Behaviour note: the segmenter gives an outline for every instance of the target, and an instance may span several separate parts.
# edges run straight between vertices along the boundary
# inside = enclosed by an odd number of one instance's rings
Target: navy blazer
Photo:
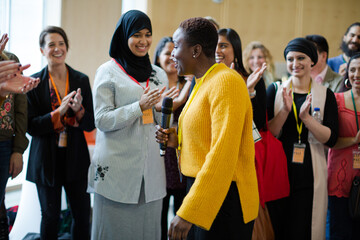
[[[32,182],[54,187],[55,179],[56,154],[57,150],[56,138],[57,136],[52,124],[51,117],[52,108],[50,100],[49,74],[47,66],[39,72],[31,76],[40,79],[38,87],[27,93],[28,105],[28,133],[32,136],[27,173],[26,179]],[[82,105],[85,109],[85,113],[78,127],[67,127],[68,132],[66,159],[60,161],[65,161],[65,181],[70,182],[80,178],[87,177],[88,168],[90,163],[90,157],[83,131],[91,131],[95,128],[94,121],[92,94],[88,76],[71,68],[67,65],[69,73],[69,92],[74,91],[80,88],[83,99]]]

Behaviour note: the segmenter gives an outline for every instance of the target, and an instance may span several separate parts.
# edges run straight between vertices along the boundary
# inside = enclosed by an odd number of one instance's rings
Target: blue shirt
[[[345,61],[343,58],[342,54],[340,55],[339,56],[328,59],[328,64],[333,71],[337,73],[339,73],[339,69],[340,65],[341,65],[346,62]]]

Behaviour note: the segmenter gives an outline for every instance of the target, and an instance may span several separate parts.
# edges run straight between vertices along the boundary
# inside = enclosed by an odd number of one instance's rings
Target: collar
[[[321,73],[320,73],[315,77],[315,81],[319,83],[323,83],[325,81],[325,77],[328,69],[328,65],[326,65],[324,69],[323,69]],[[319,78],[321,78],[321,81],[318,81]]]

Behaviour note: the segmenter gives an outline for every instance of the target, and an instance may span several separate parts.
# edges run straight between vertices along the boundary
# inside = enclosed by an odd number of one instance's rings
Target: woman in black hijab
[[[96,142],[93,158],[89,170],[89,191],[94,192],[94,201],[92,235],[92,239],[160,239],[160,227],[162,200],[166,193],[164,160],[159,154],[159,147],[153,138],[155,131],[155,124],[160,122],[161,113],[154,111],[155,105],[159,102],[168,83],[166,73],[158,67],[150,64],[148,52],[152,42],[152,30],[150,20],[146,14],[136,10],[131,10],[121,16],[112,39],[109,52],[112,59],[100,66],[96,73],[94,85],[94,104],[95,122],[97,129]]]
[[[275,234],[275,239],[325,239],[325,232],[327,201],[327,169],[324,151],[324,145],[331,147],[336,143],[338,132],[337,105],[333,92],[312,80],[310,75],[311,69],[317,62],[317,52],[313,43],[303,38],[296,38],[289,42],[284,51],[288,72],[291,76],[288,81],[281,84],[271,84],[267,90],[267,104],[269,124],[269,130],[282,141],[283,146],[287,159],[290,188],[290,193],[288,197],[267,203]],[[315,108],[320,108],[321,123],[315,120],[311,115]],[[313,139],[307,136],[312,133]]]

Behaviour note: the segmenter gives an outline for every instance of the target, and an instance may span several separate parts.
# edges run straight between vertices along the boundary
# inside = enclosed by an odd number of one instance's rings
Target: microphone
[[[172,98],[168,97],[165,97],[163,100],[161,111],[162,114],[161,119],[161,127],[164,129],[168,129],[170,124],[170,120],[173,108],[173,102]],[[160,143],[160,156],[164,156],[166,151],[167,143]]]

